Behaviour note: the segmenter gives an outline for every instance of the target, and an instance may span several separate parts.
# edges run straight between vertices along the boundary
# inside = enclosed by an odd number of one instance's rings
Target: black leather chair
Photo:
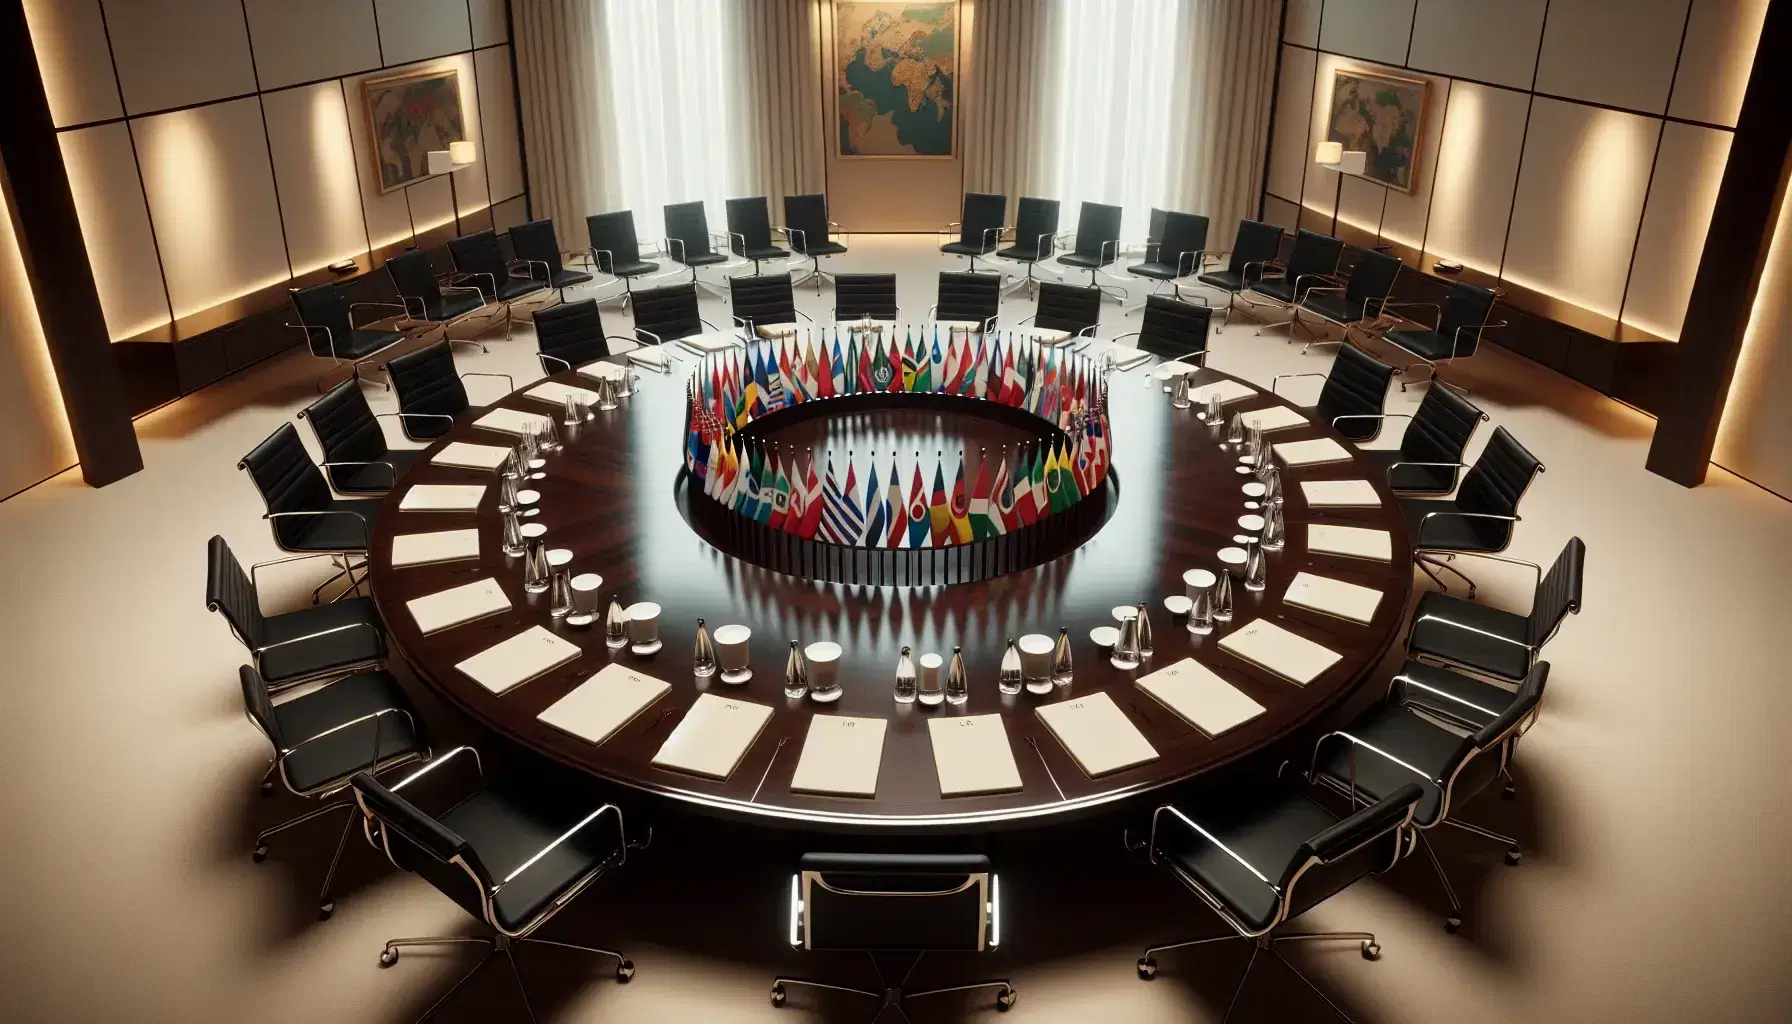
[[[836,322],[865,319],[891,321],[900,320],[900,308],[896,302],[897,290],[896,274],[891,273],[870,273],[866,274],[840,274],[835,279],[836,299],[834,317]]]
[[[625,308],[632,300],[632,284],[634,279],[656,273],[659,269],[659,263],[642,259],[632,211],[624,210],[588,216],[586,220],[591,261],[598,271],[618,277],[623,282],[622,304]]]
[[[1136,347],[1166,360],[1180,360],[1204,367],[1208,348],[1208,338],[1212,311],[1206,304],[1197,304],[1161,295],[1151,295],[1146,298],[1140,331],[1119,335],[1111,340],[1117,343],[1129,337],[1137,338]]]
[[[597,300],[593,298],[575,301],[536,311],[533,315],[538,343],[538,357],[544,373],[549,375],[565,370],[577,368],[611,355],[609,340],[633,343],[633,339],[607,335],[604,330]]]
[[[405,436],[413,441],[429,441],[445,435],[457,419],[469,412],[471,407],[464,383],[466,377],[486,377],[505,380],[507,392],[514,389],[514,380],[507,374],[472,372],[462,374],[457,370],[450,346],[443,340],[392,359],[388,365],[388,373],[393,382],[400,409],[398,418]]]
[[[1502,712],[1465,737],[1416,712],[1429,710],[1428,701],[1410,702],[1406,695],[1411,686],[1397,675],[1385,701],[1371,708],[1344,729],[1327,733],[1315,745],[1308,778],[1352,800],[1373,803],[1416,782],[1423,790],[1411,822],[1451,904],[1445,928],[1453,933],[1462,924],[1462,906],[1425,832],[1442,824],[1505,843],[1507,865],[1518,865],[1523,851],[1515,839],[1459,819],[1460,806],[1507,775],[1507,765],[1522,727],[1534,715],[1550,670],[1547,662],[1537,662]]]
[[[410,704],[388,671],[350,675],[275,706],[267,685],[254,667],[243,665],[238,669],[246,713],[273,747],[273,757],[261,787],[265,796],[275,775],[291,793],[328,803],[257,834],[251,860],[260,864],[268,854],[267,840],[273,835],[337,811],[350,811],[319,893],[319,918],[327,920],[334,911],[330,891],[336,867],[357,818],[351,798],[332,799],[347,790],[350,778],[360,772],[382,772],[430,756],[429,747],[417,723]]]
[[[1476,590],[1475,582],[1448,563],[1457,553],[1496,554],[1508,547],[1518,518],[1517,509],[1524,492],[1545,467],[1502,426],[1496,429],[1452,499],[1400,499],[1418,566],[1441,588],[1448,589],[1433,568],[1450,572],[1467,583],[1471,600]]]
[[[304,554],[254,563],[246,572],[221,535],[208,540],[206,596],[207,610],[223,615],[233,634],[250,653],[254,667],[271,691],[277,692],[297,685],[380,667],[388,654],[378,614],[369,598],[355,597],[272,615],[262,613],[256,574],[268,566],[292,563],[325,556],[317,554]]]
[[[325,587],[344,576],[357,588],[355,558],[365,559],[379,500],[334,498],[327,482],[306,451],[292,423],[284,423],[240,461],[237,468],[247,471],[262,497],[275,542],[282,550],[294,553],[330,555],[341,571],[314,590],[314,602]]]
[[[445,336],[449,328],[476,317],[489,317],[504,313],[503,308],[486,302],[482,291],[471,284],[459,284],[460,274],[449,275],[449,284],[440,281],[423,251],[413,249],[387,260],[385,267],[408,314],[415,321],[441,328]],[[487,348],[480,342],[465,339],[463,343],[477,345],[483,352]]]
[[[1391,869],[1411,849],[1411,821],[1424,792],[1416,782],[1398,787],[1380,800],[1341,819],[1306,796],[1275,782],[1239,781],[1184,810],[1167,804],[1156,809],[1147,846],[1152,863],[1163,865],[1241,937],[1252,942],[1253,952],[1225,1014],[1227,1020],[1238,1002],[1258,954],[1268,950],[1341,1017],[1350,1018],[1281,955],[1277,944],[1292,941],[1342,940],[1359,942],[1364,959],[1379,960],[1382,951],[1371,932],[1289,933],[1281,927],[1367,875]],[[1232,940],[1229,935],[1164,944],[1148,948],[1136,964],[1141,979],[1153,978],[1159,970],[1155,955],[1166,950]]]
[[[1037,336],[1046,343],[1054,343],[1073,337],[1085,335],[1091,336],[1099,322],[1102,293],[1099,288],[1075,286],[1049,282],[1041,282],[1035,312],[1021,321],[1023,326],[1031,323],[1033,330],[1018,333]]]
[[[976,258],[990,255],[998,249],[1006,213],[1006,195],[967,192],[964,196],[960,221],[947,223],[943,234],[950,234],[953,228],[957,228],[958,238],[940,246],[940,252],[969,257],[969,270],[976,271]]]
[[[928,310],[928,318],[948,328],[977,332],[992,330],[998,317],[1002,291],[1002,278],[992,273],[941,272],[938,277],[936,304]]]
[[[1406,418],[1410,420],[1398,450],[1363,450],[1357,453],[1383,472],[1389,487],[1397,493],[1415,496],[1438,496],[1450,493],[1457,484],[1467,446],[1479,423],[1490,417],[1455,390],[1445,387],[1429,389],[1415,414],[1381,412],[1379,419]]]
[[[634,330],[640,344],[662,344],[682,338],[707,333],[717,333],[719,329],[700,316],[696,285],[687,283],[645,290],[635,293]]]
[[[792,252],[809,258],[811,265],[809,274],[796,280],[799,285],[814,277],[818,296],[823,279],[832,280],[834,276],[820,269],[818,259],[846,253],[849,246],[834,239],[839,225],[828,219],[826,194],[787,195],[784,199],[785,225],[773,229],[783,233]]]
[[[1333,427],[1346,439],[1359,444],[1373,439],[1379,435],[1384,418],[1383,410],[1395,370],[1354,345],[1346,343],[1342,345],[1327,374],[1315,407],[1319,421]],[[1277,393],[1281,379],[1321,376],[1315,373],[1277,374],[1272,381],[1272,393]]]
[[[388,788],[367,772],[351,778],[355,799],[363,812],[367,837],[397,868],[417,874],[491,929],[491,935],[404,938],[388,941],[379,957],[381,967],[396,965],[403,947],[472,944],[490,947],[478,964],[419,1018],[428,1020],[494,956],[502,952],[517,982],[528,1019],[534,1020],[514,951],[519,944],[544,945],[599,954],[616,960],[615,978],[624,983],[634,975],[634,963],[617,952],[568,942],[536,938],[534,933],[601,877],[625,863],[630,847],[621,810],[613,804],[568,806],[558,788],[533,777],[514,777],[485,784],[476,750],[463,746],[435,757],[432,762]],[[430,803],[424,791],[449,782],[440,770],[448,764],[473,766],[480,771],[481,786],[440,813],[428,813],[421,805]]]
[[[785,273],[772,275],[740,275],[729,278],[733,325],[754,336],[769,339],[788,338],[798,334],[798,319],[813,322],[809,316],[795,308],[791,275]]]
[[[1578,614],[1581,605],[1586,549],[1581,538],[1571,538],[1547,572],[1533,562],[1501,556],[1479,555],[1533,569],[1536,581],[1529,613],[1519,614],[1434,592],[1424,593],[1417,606],[1406,645],[1409,657],[1460,667],[1513,685],[1526,679],[1544,645],[1553,637],[1569,614]]]
[[[1152,211],[1162,214],[1162,227],[1146,243],[1144,261],[1126,267],[1128,273],[1157,281],[1152,293],[1157,295],[1164,283],[1171,283],[1175,299],[1183,299],[1180,281],[1200,269],[1200,256],[1206,249],[1209,220],[1204,216],[1172,211]],[[1132,309],[1144,309],[1144,303]]]
[[[982,988],[997,988],[997,1009],[1007,1010],[1018,998],[1010,981],[999,979],[908,993],[902,988],[928,952],[983,952],[996,948],[1000,940],[999,878],[983,855],[805,853],[791,882],[789,944],[807,951],[866,952],[879,983],[873,991],[789,977],[777,977],[770,990],[773,1005],[784,1005],[787,986],[797,985],[851,993],[882,1000],[872,1022],[892,1008],[905,1020],[904,1001],[923,996]],[[897,985],[889,985],[874,955],[878,952],[914,953],[916,957]]]
[[[993,254],[999,258],[1025,264],[1026,276],[1024,280],[1029,296],[1033,295],[1038,279],[1035,275],[1036,265],[1050,258],[1055,252],[1060,220],[1060,204],[1058,200],[1024,196],[1018,200],[1012,245]]]
[[[730,199],[726,201],[726,217],[731,251],[737,256],[752,261],[755,275],[761,274],[760,262],[767,260],[788,260],[792,252],[773,244],[772,231],[767,200],[763,195],[755,197]]]
[[[697,267],[724,263],[728,261],[726,236],[714,234],[708,229],[706,209],[702,200],[666,205],[663,210],[666,239],[664,250],[671,259],[689,269],[692,284],[709,289],[719,296],[721,292],[717,286],[700,280],[697,275]],[[715,250],[718,243],[723,247],[723,251]]]
[[[298,413],[298,418],[310,423],[324,456],[323,468],[332,487],[338,493],[354,495],[387,493],[414,461],[418,450],[394,450],[388,446],[381,426],[355,381],[351,379],[336,386]]]
[[[547,295],[548,282],[530,276],[521,261],[506,261],[499,237],[494,230],[487,229],[450,240],[447,246],[462,281],[478,288],[483,299],[500,307],[505,318],[506,339],[511,338],[511,328],[515,320],[514,306],[519,300]]]
[[[1400,258],[1389,253],[1363,249],[1344,286],[1310,286],[1302,292],[1300,301],[1291,311],[1293,326],[1308,333],[1310,339],[1303,348],[1303,353],[1315,344],[1337,344],[1348,338],[1350,329],[1361,328],[1382,316],[1402,264]],[[1303,311],[1343,329],[1344,337],[1336,341],[1322,340],[1302,317]]]
[[[1123,211],[1119,206],[1088,202],[1082,202],[1072,250],[1055,258],[1058,264],[1088,271],[1090,275],[1089,287],[1119,292],[1122,302],[1125,295],[1124,288],[1098,284],[1097,275],[1102,269],[1118,260],[1120,251],[1120,234]]]
[[[1305,296],[1308,288],[1342,283],[1336,273],[1342,254],[1342,242],[1333,237],[1301,228],[1297,234],[1293,247],[1285,264],[1280,264],[1281,274],[1277,276],[1260,276],[1253,279],[1240,296],[1249,303],[1255,298],[1263,300],[1260,304],[1279,306],[1290,311],[1290,323],[1295,314],[1291,311]],[[1273,263],[1269,269],[1277,269]]]
[[[1240,295],[1255,282],[1263,278],[1267,269],[1278,262],[1284,229],[1276,225],[1252,220],[1240,220],[1232,250],[1204,252],[1197,255],[1197,283],[1225,291],[1228,299],[1224,314],[1228,323]],[[1212,270],[1210,261],[1216,261],[1225,257],[1225,270]]]
[[[1506,326],[1505,322],[1492,322],[1492,312],[1499,292],[1467,282],[1455,282],[1451,287],[1442,305],[1427,303],[1385,303],[1384,308],[1391,311],[1407,308],[1427,308],[1433,311],[1432,326],[1427,328],[1418,320],[1408,320],[1414,326],[1391,329],[1382,335],[1383,339],[1415,357],[1429,369],[1428,381],[1439,380],[1439,365],[1476,354],[1484,330]],[[1404,391],[1410,382],[1403,381],[1401,386]]]
[[[361,367],[377,358],[379,353],[406,340],[409,334],[385,328],[355,327],[352,322],[355,309],[374,308],[399,311],[368,322],[374,324],[402,317],[408,320],[409,314],[404,305],[391,303],[348,303],[333,282],[326,282],[305,288],[290,290],[290,296],[298,322],[287,326],[305,331],[308,349],[314,356],[331,360],[334,367],[347,360],[355,377],[387,388],[386,382],[361,376]],[[317,384],[321,391],[322,379]]]
[[[551,219],[540,219],[514,225],[507,231],[516,261],[521,263],[530,277],[557,291],[560,300],[565,301],[565,289],[594,281],[593,273],[566,268],[563,262],[565,254],[560,248],[554,224]]]

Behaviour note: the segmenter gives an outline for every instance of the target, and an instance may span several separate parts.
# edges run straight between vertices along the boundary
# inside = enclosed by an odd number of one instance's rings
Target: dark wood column
[[[1792,115],[1787,112],[1788,97],[1792,97],[1792,0],[1770,0],[1747,88],[1690,298],[1676,357],[1675,383],[1658,420],[1647,460],[1647,469],[1689,487],[1705,481],[1715,440],[1792,169]]]
[[[111,346],[21,0],[0,0],[0,96],[7,97],[7,111],[0,119],[0,177],[86,483],[101,487],[142,469],[141,456]]]

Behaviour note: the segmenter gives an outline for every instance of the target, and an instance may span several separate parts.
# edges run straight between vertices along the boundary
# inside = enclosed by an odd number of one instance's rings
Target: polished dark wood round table
[[[1070,819],[1218,769],[1288,737],[1356,692],[1395,642],[1412,585],[1410,544],[1397,501],[1363,459],[1283,471],[1287,544],[1268,556],[1268,588],[1254,593],[1236,586],[1236,616],[1204,637],[1192,634],[1164,608],[1164,597],[1183,593],[1186,569],[1219,569],[1218,549],[1234,545],[1246,499],[1235,449],[1222,447],[1192,409],[1175,410],[1146,366],[1110,377],[1112,465],[1118,495],[1105,525],[1070,555],[995,579],[952,586],[870,587],[820,583],[761,569],[719,551],[696,533],[679,508],[687,356],[668,375],[642,368],[637,393],[578,429],[562,431],[565,449],[547,456],[546,479],[530,481],[549,546],[572,551],[571,572],[602,575],[602,601],[659,603],[664,649],[645,659],[606,647],[601,627],[576,629],[550,617],[549,595],[524,593],[522,559],[503,554],[496,473],[433,465],[429,456],[451,440],[508,446],[515,438],[462,422],[418,458],[379,509],[370,558],[373,593],[396,649],[424,681],[472,718],[516,743],[602,779],[723,816],[826,831],[973,832]],[[650,762],[682,715],[704,690],[773,707],[772,718],[729,778],[717,781],[655,767]],[[794,793],[790,782],[813,714],[881,717],[889,721],[875,798]],[[1087,776],[1033,711],[1039,703],[1089,695],[1104,690],[1161,755],[1155,761],[1098,778]],[[926,719],[1001,713],[1023,785],[1017,792],[941,797]],[[603,743],[595,746],[536,720],[542,711],[613,660],[665,681],[672,689]],[[1210,739],[1132,684],[1136,678],[1191,655],[1268,709],[1252,721]],[[581,658],[498,696],[455,670],[456,663],[537,623],[580,646]],[[1226,633],[1262,616],[1340,653],[1342,659],[1311,683],[1297,686],[1215,648]],[[1067,625],[1074,643],[1075,681],[1045,697],[1000,694],[996,675],[1006,639]],[[930,707],[893,701],[894,671],[904,645],[947,658],[961,645],[971,678],[968,704]],[[408,600],[485,577],[498,579],[513,605],[510,611],[423,636],[405,605]],[[1380,590],[1384,595],[1370,623],[1361,625],[1282,602],[1291,577],[1302,570]],[[827,705],[783,696],[784,666],[790,640],[841,644],[843,698]],[[693,641],[699,617],[712,629],[734,622],[750,627],[752,680],[738,687],[692,675]],[[1144,601],[1150,606],[1156,652],[1139,670],[1118,671],[1089,637],[1092,627],[1114,624],[1112,608]],[[479,560],[392,568],[393,535],[471,527],[482,534]],[[1394,557],[1379,562],[1308,552],[1306,525],[1316,520],[1390,530]],[[926,416],[869,421],[862,416],[811,431],[896,447],[931,429],[956,438],[967,430]],[[491,484],[477,513],[402,512],[398,501],[413,483]],[[1381,498],[1381,507],[1309,510],[1300,480],[1368,478]],[[1274,442],[1337,435],[1310,419],[1307,425],[1272,432]],[[531,384],[496,405],[558,416],[555,407],[523,394]],[[1288,404],[1263,391],[1226,407],[1227,413]],[[591,387],[590,379],[568,371],[551,379]],[[1195,384],[1226,378],[1203,368]]]

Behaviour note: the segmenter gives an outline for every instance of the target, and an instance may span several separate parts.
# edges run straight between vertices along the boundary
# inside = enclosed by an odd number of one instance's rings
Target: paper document
[[[392,539],[391,566],[400,567],[478,558],[480,549],[478,529],[463,529],[396,535]]]
[[[474,444],[463,442],[452,442],[439,451],[431,460],[433,464],[483,470],[495,470],[501,466],[512,451],[509,447]]]
[[[1288,680],[1303,685],[1309,683],[1340,660],[1341,655],[1266,619],[1256,619],[1220,640],[1218,647]]]
[[[1112,355],[1112,364],[1116,369],[1123,370],[1130,369],[1148,361],[1152,358],[1151,353],[1134,348],[1115,346],[1108,350]]]
[[[772,707],[703,692],[659,748],[652,761],[655,766],[687,772],[719,780],[727,779],[739,764],[772,715]]]
[[[1385,562],[1391,560],[1391,535],[1386,530],[1327,524],[1308,524],[1308,548],[1309,552],[1348,556]]]
[[[463,485],[418,484],[410,487],[401,499],[399,507],[400,511],[445,511],[468,512],[476,511],[487,489],[487,485],[481,484]]]
[[[1310,422],[1305,416],[1290,408],[1283,406],[1275,406],[1268,408],[1241,413],[1241,418],[1246,426],[1255,426],[1266,432],[1306,425]]]
[[[579,657],[583,653],[577,645],[556,635],[545,627],[536,625],[458,663],[455,667],[494,694],[501,694]]]
[[[1331,437],[1273,444],[1274,453],[1290,467],[1296,467],[1350,460],[1351,453]]]
[[[669,357],[661,347],[652,345],[644,345],[627,351],[626,356],[631,361],[656,368],[664,368],[668,366]]]
[[[929,718],[928,724],[935,767],[943,797],[1013,791],[1023,787],[1001,717],[998,713],[963,717]]]
[[[1036,712],[1048,729],[1084,771],[1093,778],[1157,760],[1160,755],[1137,727],[1103,690],[1087,695],[1037,707]]]
[[[669,690],[670,684],[613,662],[593,675],[538,715],[540,721],[593,744],[601,744]]]
[[[815,714],[811,717],[803,747],[791,784],[793,791],[868,797],[875,797],[887,725],[884,719]]]
[[[1370,622],[1382,598],[1382,592],[1367,587],[1305,572],[1297,572],[1283,597],[1285,602],[1352,621],[1366,624]]]
[[[512,604],[495,578],[486,578],[408,601],[407,606],[422,633],[427,634],[456,625],[509,609]]]
[[[496,407],[474,421],[474,425],[482,428],[512,434],[519,436],[530,430],[541,432],[546,430],[551,421],[547,415]]]
[[[563,407],[566,399],[569,395],[594,405],[599,399],[595,391],[551,381],[547,381],[525,391],[526,396]]]
[[[1262,714],[1266,709],[1234,686],[1192,658],[1186,658],[1137,680],[1136,685],[1199,731],[1211,737],[1216,737]]]
[[[1369,481],[1360,479],[1345,479],[1343,480],[1301,481],[1300,487],[1309,506],[1317,508],[1328,507],[1376,507],[1381,505],[1380,496]]]
[[[712,332],[679,339],[677,343],[699,354],[713,354],[741,347],[742,341],[738,335],[725,332]]]
[[[1219,380],[1191,389],[1190,394],[1191,401],[1197,406],[1205,407],[1210,395],[1217,394],[1224,405],[1254,396],[1258,393],[1254,388],[1234,380]]]

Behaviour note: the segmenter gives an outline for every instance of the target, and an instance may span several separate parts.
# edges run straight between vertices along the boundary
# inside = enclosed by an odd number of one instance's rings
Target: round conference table
[[[550,617],[549,594],[524,593],[523,560],[503,554],[496,473],[433,464],[430,456],[453,441],[509,446],[516,438],[462,421],[418,457],[380,507],[370,552],[372,591],[395,647],[423,681],[474,719],[518,744],[602,779],[723,816],[828,832],[973,832],[1067,820],[1220,768],[1290,736],[1358,690],[1396,640],[1412,585],[1410,545],[1399,507],[1385,483],[1352,448],[1350,460],[1283,471],[1286,547],[1268,555],[1268,589],[1235,588],[1235,618],[1198,637],[1165,610],[1164,597],[1183,594],[1186,569],[1219,569],[1218,549],[1234,545],[1246,500],[1236,451],[1198,420],[1199,407],[1175,410],[1147,366],[1113,373],[1109,380],[1113,493],[1107,523],[1069,555],[997,578],[949,586],[878,587],[823,583],[773,572],[729,556],[701,537],[682,510],[685,385],[697,358],[685,353],[666,374],[642,367],[635,394],[588,424],[561,431],[564,449],[546,456],[545,479],[531,480],[548,546],[572,551],[571,572],[602,575],[599,623],[578,629]],[[703,691],[774,708],[764,728],[727,779],[720,781],[657,767],[651,761],[680,718]],[[844,714],[888,721],[875,797],[832,796],[792,791],[792,779],[812,714]],[[930,718],[1000,713],[1022,784],[1016,792],[942,797],[926,721]],[[1042,703],[1086,696],[1104,690],[1157,751],[1157,760],[1096,778],[1087,775],[1034,711]],[[670,684],[671,689],[599,745],[537,721],[537,715],[613,660]],[[1198,731],[1133,684],[1135,679],[1191,656],[1266,709],[1215,738]],[[870,448],[985,440],[966,418],[900,412],[854,413],[805,424],[813,441]],[[459,662],[533,625],[542,625],[581,647],[579,658],[497,696],[454,668]],[[1223,636],[1257,618],[1267,618],[1335,651],[1340,659],[1309,684],[1295,685],[1216,647]],[[1043,697],[1000,694],[996,676],[1007,639],[1034,632],[1054,636],[1067,625],[1074,645],[1074,681]],[[931,706],[893,701],[894,671],[904,645],[945,657],[961,645],[971,681],[968,703]],[[480,578],[496,578],[511,601],[510,610],[423,636],[405,602]],[[785,699],[784,668],[790,640],[839,642],[844,696],[832,704]],[[695,622],[701,617],[712,631],[731,622],[750,627],[752,680],[736,687],[692,674]],[[1289,580],[1302,570],[1382,591],[1382,599],[1366,625],[1285,603]],[[1144,601],[1150,606],[1155,653],[1137,670],[1117,670],[1089,637],[1092,627],[1116,624],[1111,609]],[[605,646],[601,610],[612,600],[659,603],[662,650],[645,658]],[[469,528],[480,531],[479,559],[395,569],[390,557],[395,534]],[[1306,527],[1316,516],[1325,522],[1389,530],[1393,557],[1384,562],[1310,552]],[[476,513],[403,511],[398,502],[413,483],[489,483]],[[1369,479],[1380,507],[1308,509],[1300,480]],[[559,416],[555,407],[524,393],[532,383],[493,406]],[[1337,434],[1311,420],[1267,435],[1275,443]],[[1228,414],[1290,403],[1261,391],[1225,407]],[[549,379],[575,386],[594,387],[591,379],[569,370]],[[1202,368],[1195,385],[1231,378]]]

